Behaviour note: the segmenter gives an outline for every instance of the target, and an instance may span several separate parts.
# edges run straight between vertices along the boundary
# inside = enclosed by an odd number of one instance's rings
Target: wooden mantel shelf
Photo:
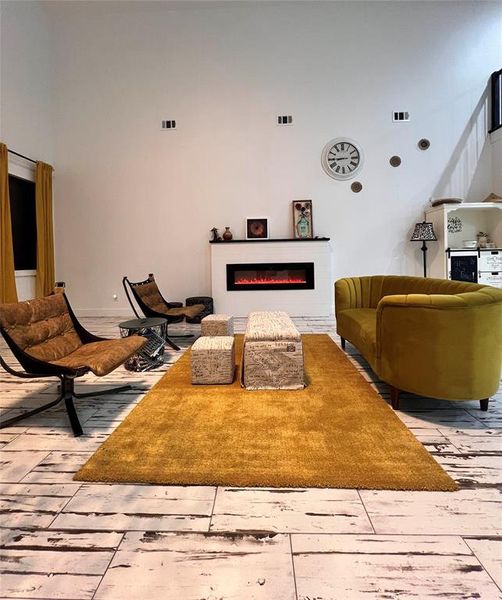
[[[330,237],[319,237],[317,238],[286,238],[264,239],[235,239],[227,241],[224,240],[220,241],[216,241],[210,240],[209,243],[223,245],[239,243],[257,243],[274,242],[272,243],[281,242],[309,242],[330,241]]]

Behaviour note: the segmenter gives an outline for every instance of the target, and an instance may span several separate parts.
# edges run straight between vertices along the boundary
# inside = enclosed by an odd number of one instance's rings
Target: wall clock
[[[361,169],[363,162],[363,155],[361,147],[355,141],[348,138],[341,137],[334,139],[327,143],[323,150],[321,160],[322,166],[325,172],[330,176],[339,180],[345,180],[353,178]]]

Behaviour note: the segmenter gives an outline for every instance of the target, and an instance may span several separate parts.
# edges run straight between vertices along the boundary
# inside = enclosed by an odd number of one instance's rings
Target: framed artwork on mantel
[[[254,218],[246,218],[246,240],[265,239],[270,239],[269,222],[268,217],[256,217]]]
[[[296,200],[292,202],[293,210],[293,220],[294,238],[301,239],[309,239],[313,238],[313,228],[312,205],[312,200]]]

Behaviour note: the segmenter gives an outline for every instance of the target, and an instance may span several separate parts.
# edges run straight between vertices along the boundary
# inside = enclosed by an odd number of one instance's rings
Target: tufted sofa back
[[[46,362],[58,360],[69,354],[82,345],[81,341],[74,327],[66,302],[65,298],[61,293],[45,297],[17,303],[0,304],[0,326],[14,342],[18,346],[27,354],[35,358]]]
[[[385,296],[415,294],[431,294],[450,295],[478,291],[487,286],[464,282],[448,280],[407,276],[389,276],[373,276],[346,278],[336,282],[337,310],[353,307],[366,308],[376,308],[380,300]]]

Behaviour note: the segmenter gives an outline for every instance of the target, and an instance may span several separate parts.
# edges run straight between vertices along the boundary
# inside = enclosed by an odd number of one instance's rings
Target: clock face
[[[337,138],[330,141],[325,147],[322,154],[322,164],[323,168],[327,174],[336,179],[343,180],[349,179],[355,176],[362,166],[363,158],[362,151],[359,145],[353,140],[346,138]]]

